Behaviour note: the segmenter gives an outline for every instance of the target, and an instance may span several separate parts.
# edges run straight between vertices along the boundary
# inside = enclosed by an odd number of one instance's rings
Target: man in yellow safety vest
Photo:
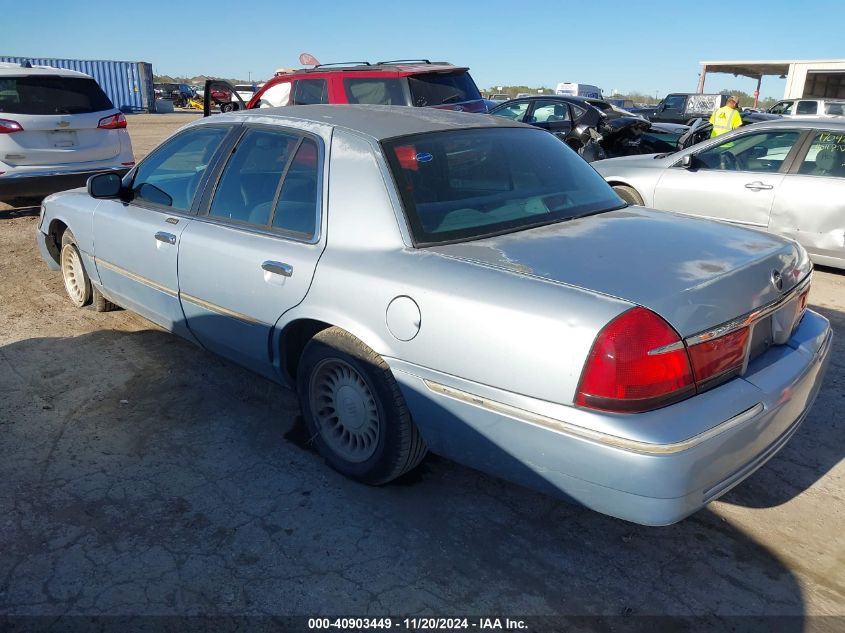
[[[711,138],[714,138],[730,131],[742,125],[742,121],[741,116],[738,110],[738,99],[734,96],[730,96],[725,105],[712,113],[709,121],[713,126]]]

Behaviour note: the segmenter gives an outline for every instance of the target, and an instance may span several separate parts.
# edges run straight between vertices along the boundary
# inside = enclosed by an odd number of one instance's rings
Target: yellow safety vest
[[[723,106],[714,112],[711,116],[709,121],[714,126],[711,135],[711,139],[730,131],[742,125],[742,121],[741,116],[737,110],[727,106]]]

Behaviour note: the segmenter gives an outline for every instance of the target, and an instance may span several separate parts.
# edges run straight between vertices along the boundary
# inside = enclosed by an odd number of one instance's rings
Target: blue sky
[[[31,3],[15,0],[0,0],[3,22],[0,55],[149,61],[159,74],[267,78],[277,66],[297,66],[299,52],[310,52],[323,62],[424,57],[468,66],[481,89],[502,85],[551,86],[563,80],[595,84],[605,92],[638,90],[652,94],[695,90],[700,60],[757,59],[820,59],[845,57],[838,29],[845,16],[845,0],[709,2],[690,4],[678,1],[620,2],[597,0],[542,2],[432,0],[415,2],[363,0],[340,2],[203,0],[145,0],[129,3],[78,0]],[[753,92],[755,80],[708,74],[707,88],[714,91],[728,87]],[[784,81],[771,76],[763,79],[762,96],[782,97]]]

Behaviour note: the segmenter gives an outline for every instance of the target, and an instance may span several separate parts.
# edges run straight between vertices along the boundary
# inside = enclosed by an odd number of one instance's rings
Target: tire
[[[427,454],[427,448],[412,419],[397,384],[384,360],[357,338],[336,326],[317,333],[307,344],[300,360],[297,375],[297,389],[304,419],[310,437],[319,453],[332,468],[351,479],[372,485],[384,484],[415,468]]]
[[[82,308],[90,302],[92,297],[92,285],[82,262],[82,258],[74,237],[69,229],[64,231],[61,241],[60,260],[60,267],[66,291],[69,298],[75,307]]]
[[[226,113],[231,112],[235,109],[234,103],[230,102],[226,103],[221,104],[220,109],[222,113]]]
[[[634,188],[624,185],[613,185],[614,190],[620,198],[629,204],[641,206],[645,203],[642,198]]]

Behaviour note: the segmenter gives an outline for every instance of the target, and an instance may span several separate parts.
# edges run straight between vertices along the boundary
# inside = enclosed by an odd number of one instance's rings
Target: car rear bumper
[[[101,173],[116,173],[122,176],[128,172],[131,167],[105,167],[92,169],[88,168],[83,170],[51,169],[19,171],[13,173],[0,176],[0,200],[9,200],[14,198],[31,197],[43,197],[49,194],[85,185],[89,177]]]
[[[601,424],[588,427],[567,422],[564,416],[550,417],[542,402],[531,408],[511,406],[482,386],[475,390],[470,383],[388,359],[418,426],[431,451],[501,477],[572,500],[603,513],[645,525],[667,525],[683,519],[744,480],[782,448],[804,420],[818,392],[829,356],[833,336],[827,320],[809,310],[788,344],[773,349],[751,363],[744,377],[678,404],[654,412],[628,415],[590,413],[593,417],[609,416],[619,433],[612,435],[596,430]],[[634,431],[668,422],[682,428],[688,425],[691,416],[706,416],[710,422],[706,432],[665,443],[642,442]],[[630,425],[632,432],[626,436],[620,420]],[[571,407],[560,407],[564,411],[578,412]]]

